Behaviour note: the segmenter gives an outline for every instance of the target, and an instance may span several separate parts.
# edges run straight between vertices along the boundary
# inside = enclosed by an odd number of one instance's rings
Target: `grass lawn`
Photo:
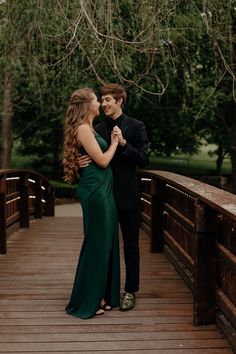
[[[150,156],[150,163],[149,168],[152,169],[166,170],[182,174],[193,175],[215,175],[216,165],[216,156],[210,157],[208,151],[214,150],[214,145],[208,145],[202,147],[199,153],[191,156],[186,154],[184,155],[172,155],[171,157],[155,156]],[[229,158],[225,158],[223,165],[223,175],[231,175],[231,162]]]
[[[190,175],[194,176],[201,175],[209,176],[215,175],[216,163],[216,156],[210,157],[207,151],[214,150],[215,146],[213,145],[208,145],[206,146],[202,146],[201,150],[198,154],[191,156],[186,154],[184,155],[174,155],[174,153],[171,157],[155,156],[150,156],[150,163],[148,168],[153,169],[165,170],[174,172],[179,173],[185,175]],[[13,149],[13,153],[11,167],[18,169],[31,169],[31,163],[35,156],[19,156]],[[229,158],[224,160],[223,169],[223,175],[229,176],[231,173],[231,162]]]
[[[31,164],[34,158],[33,156],[25,156],[17,155],[15,151],[13,151],[12,159],[11,164],[11,168],[16,169],[31,169]]]

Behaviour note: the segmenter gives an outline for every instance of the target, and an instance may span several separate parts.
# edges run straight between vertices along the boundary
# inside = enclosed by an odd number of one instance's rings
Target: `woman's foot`
[[[106,303],[104,303],[101,307],[101,309],[107,311],[111,311],[112,309],[110,305]]]
[[[105,311],[111,311],[112,309],[112,307],[104,300],[102,300],[101,305],[101,309]]]
[[[99,308],[95,314],[96,315],[103,315],[104,314],[104,310],[101,308]]]

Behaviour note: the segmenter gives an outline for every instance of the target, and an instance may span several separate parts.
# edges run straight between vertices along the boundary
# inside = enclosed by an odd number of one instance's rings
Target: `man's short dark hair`
[[[122,108],[125,104],[127,99],[127,96],[125,88],[121,85],[113,83],[109,84],[107,84],[103,86],[99,89],[99,92],[101,96],[109,95],[109,94],[113,96],[116,101],[118,101],[121,97],[122,99]]]

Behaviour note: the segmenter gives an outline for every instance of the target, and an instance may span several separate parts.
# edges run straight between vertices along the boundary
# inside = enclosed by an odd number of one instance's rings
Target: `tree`
[[[0,55],[0,68],[2,81],[1,83],[3,88],[2,93],[2,101],[0,105],[2,113],[1,116],[1,131],[0,164],[1,168],[6,168],[10,166],[11,152],[13,143],[12,138],[12,120],[14,116],[14,111],[16,91],[16,86],[21,76],[21,73],[24,67],[28,67],[29,71],[34,70],[34,66],[32,67],[33,50],[31,33],[35,31],[37,26],[36,19],[38,14],[37,9],[33,5],[33,1],[22,0],[21,2],[16,2],[12,0],[6,0],[0,2],[0,46],[1,50]]]
[[[194,90],[193,110],[195,118],[195,124],[207,140],[208,142],[215,143],[218,147],[216,151],[217,155],[217,172],[220,173],[224,156],[230,153],[232,164],[233,188],[236,193],[236,149],[234,148],[236,139],[236,106],[234,90],[236,75],[235,69],[236,65],[235,37],[236,33],[236,0],[223,3],[217,1],[198,2],[196,8],[201,17],[203,26],[201,31],[203,40],[198,42],[199,50],[201,54],[201,70],[199,70],[199,84]]]
[[[226,151],[231,152],[232,166],[236,165],[234,161],[234,143],[236,136],[233,116],[235,108],[234,92],[232,88],[235,81],[235,42],[233,36],[235,32],[235,0],[223,3],[218,0],[199,0],[195,1],[183,0],[145,0],[141,1],[127,0],[64,0],[33,0],[17,2],[13,0],[7,0],[0,4],[0,15],[2,20],[0,26],[0,69],[2,80],[0,90],[2,117],[2,132],[7,121],[8,141],[8,153],[11,149],[11,134],[13,130],[13,139],[22,153],[34,153],[37,170],[40,165],[53,166],[51,173],[56,174],[59,169],[60,152],[62,139],[64,114],[69,96],[73,90],[81,86],[88,86],[96,88],[102,83],[115,81],[125,85],[129,94],[128,112],[132,112],[146,123],[151,141],[151,149],[156,152],[167,155],[177,151],[191,153],[196,152],[202,136],[218,145],[218,168]],[[2,135],[2,146],[6,135],[5,131]],[[12,117],[15,122],[11,130]],[[56,130],[57,140],[53,135]],[[228,146],[226,140],[231,142]]]

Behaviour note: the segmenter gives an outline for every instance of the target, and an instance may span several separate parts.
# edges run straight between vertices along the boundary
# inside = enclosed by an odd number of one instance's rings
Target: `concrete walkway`
[[[58,217],[81,217],[82,215],[82,209],[80,204],[78,203],[73,203],[69,204],[55,205],[55,216]]]

